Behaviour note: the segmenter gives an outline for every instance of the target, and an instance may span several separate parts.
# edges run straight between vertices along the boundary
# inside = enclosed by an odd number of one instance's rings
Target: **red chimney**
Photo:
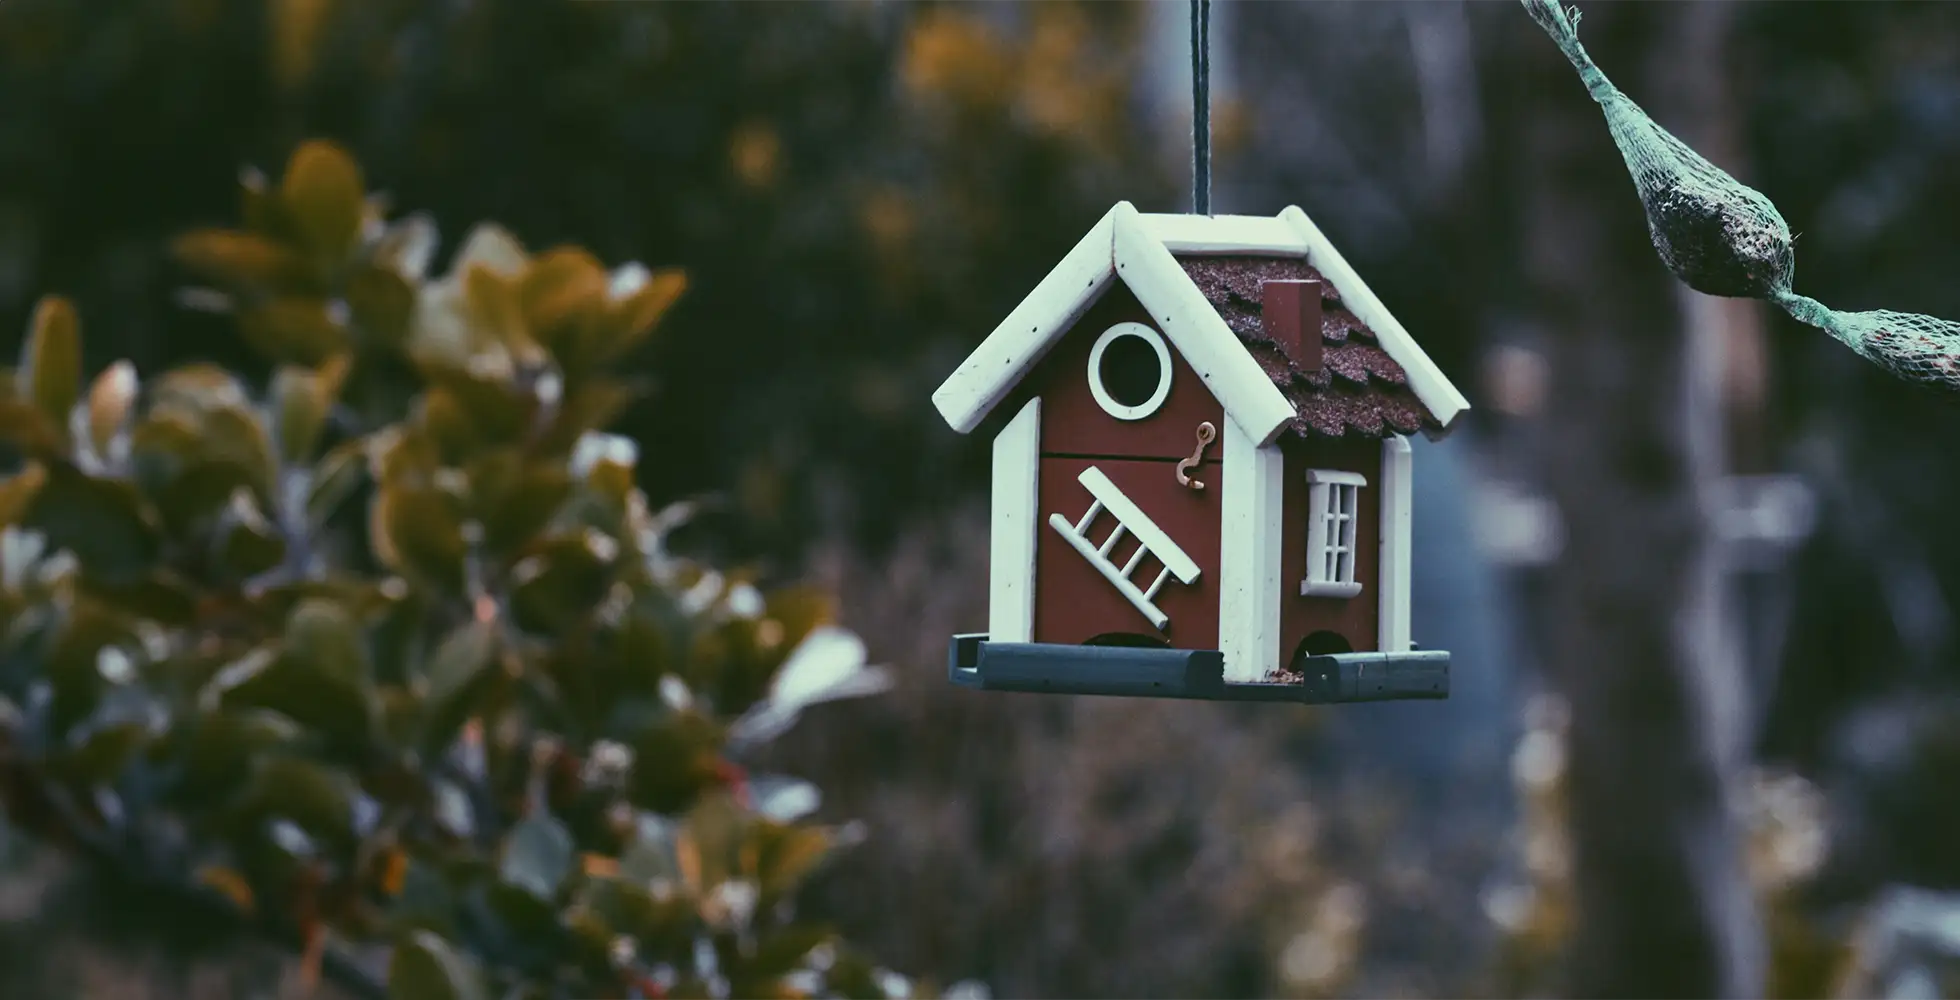
[[[1317,370],[1322,364],[1321,320],[1322,316],[1321,283],[1316,280],[1267,280],[1262,283],[1262,325],[1265,335],[1277,344],[1296,365],[1307,371]]]

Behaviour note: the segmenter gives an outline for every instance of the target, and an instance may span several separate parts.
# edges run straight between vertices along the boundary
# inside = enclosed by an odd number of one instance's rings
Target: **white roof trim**
[[[1078,243],[933,394],[933,403],[947,422],[959,434],[971,433],[1039,361],[1058,338],[1093,304],[1114,277],[1112,219],[1128,203],[1118,203]]]
[[[1160,240],[1150,232],[1141,215],[1125,201],[1114,212],[1114,260],[1118,274],[1241,429],[1260,445],[1271,443],[1297,414],[1293,407],[1244,347]]]
[[[1141,218],[1147,231],[1173,253],[1241,254],[1304,257],[1309,249],[1307,242],[1286,220],[1277,217],[1144,214]]]
[[[932,395],[934,404],[950,426],[962,435],[975,429],[1119,275],[1242,430],[1259,445],[1270,444],[1296,415],[1292,406],[1226,326],[1171,254],[1178,253],[1236,253],[1304,257],[1337,289],[1345,305],[1374,332],[1383,349],[1406,371],[1412,391],[1445,427],[1470,405],[1302,210],[1290,206],[1276,217],[1140,214],[1129,202],[1118,202]]]
[[[1261,444],[1274,440],[1296,412],[1237,340],[1132,205],[1121,201],[1086,235],[933,394],[933,402],[947,422],[958,433],[970,433],[1043,358],[1048,350],[1100,296],[1120,269],[1138,277],[1125,283],[1236,422]]]
[[[1332,283],[1348,309],[1374,333],[1382,348],[1406,371],[1411,389],[1444,428],[1469,407],[1469,403],[1303,211],[1295,205],[1281,211],[1279,218],[1289,224],[1307,243],[1307,261]]]

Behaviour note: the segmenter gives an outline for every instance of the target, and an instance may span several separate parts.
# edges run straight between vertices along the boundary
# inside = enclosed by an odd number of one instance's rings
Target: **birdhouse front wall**
[[[1021,385],[1022,395],[1039,399],[1031,639],[1044,643],[1160,642],[1176,648],[1216,649],[1219,632],[1219,554],[1223,482],[1224,408],[1123,283],[1117,281],[1077,320]]]

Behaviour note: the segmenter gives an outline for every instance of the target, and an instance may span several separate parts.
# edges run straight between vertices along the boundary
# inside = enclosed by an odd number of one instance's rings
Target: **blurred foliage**
[[[1758,769],[1748,774],[1742,790],[1748,873],[1763,918],[1766,943],[1766,996],[1780,998],[1873,995],[1850,980],[1870,957],[1848,916],[1817,904],[1812,891],[1828,859],[1833,821],[1821,792],[1809,780],[1789,771]],[[1488,983],[1494,995],[1531,997],[1560,995],[1575,917],[1570,840],[1565,825],[1570,717],[1562,698],[1538,694],[1526,705],[1525,728],[1512,757],[1512,776],[1521,806],[1512,869],[1484,889],[1485,914],[1502,933]]]
[[[94,11],[60,0],[20,0],[0,10],[0,310],[22,312],[41,288],[69,291],[113,348],[92,361],[128,356],[145,370],[196,357],[255,374],[259,363],[221,323],[153,308],[175,278],[152,254],[158,241],[225,211],[231,194],[220,182],[237,163],[274,162],[304,136],[332,135],[387,181],[391,195],[455,229],[486,215],[538,246],[576,240],[607,260],[657,252],[688,267],[690,290],[659,341],[629,359],[652,370],[652,391],[620,415],[620,433],[660,444],[662,467],[641,482],[657,503],[719,490],[734,514],[716,532],[744,554],[792,553],[813,536],[844,534],[877,543],[920,509],[955,502],[983,482],[985,455],[945,432],[919,387],[936,383],[1116,199],[1169,207],[1180,198],[1161,174],[1157,127],[1135,98],[1147,4],[1068,2],[1021,5],[538,3],[527,0],[135,0]],[[141,171],[130,171],[127,148],[146,150]]]
[[[846,950],[827,927],[797,920],[789,902],[801,881],[851,835],[800,821],[819,805],[815,787],[791,778],[751,775],[735,760],[789,727],[808,704],[881,690],[885,680],[818,591],[768,591],[668,553],[664,537],[685,510],[655,511],[635,484],[636,447],[603,431],[635,395],[613,362],[651,336],[686,285],[682,275],[629,264],[610,269],[576,246],[533,254],[497,226],[477,226],[441,277],[429,275],[437,230],[421,215],[390,221],[351,156],[327,142],[301,144],[278,179],[244,176],[242,228],[187,232],[173,254],[210,284],[187,298],[230,319],[273,369],[262,388],[211,364],[185,364],[144,379],[125,361],[85,378],[81,321],[68,301],[50,296],[35,309],[18,367],[0,376],[0,433],[23,460],[0,489],[0,772],[8,820],[131,878],[179,892],[195,919],[262,928],[300,947],[309,979],[323,967],[385,978],[390,997],[880,996],[909,986]]]

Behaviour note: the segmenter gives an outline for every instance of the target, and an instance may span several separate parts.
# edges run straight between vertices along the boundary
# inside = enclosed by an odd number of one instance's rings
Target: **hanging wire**
[[[1193,206],[1195,214],[1209,216],[1211,197],[1209,58],[1209,25],[1211,0],[1190,0],[1192,81],[1193,85]]]

